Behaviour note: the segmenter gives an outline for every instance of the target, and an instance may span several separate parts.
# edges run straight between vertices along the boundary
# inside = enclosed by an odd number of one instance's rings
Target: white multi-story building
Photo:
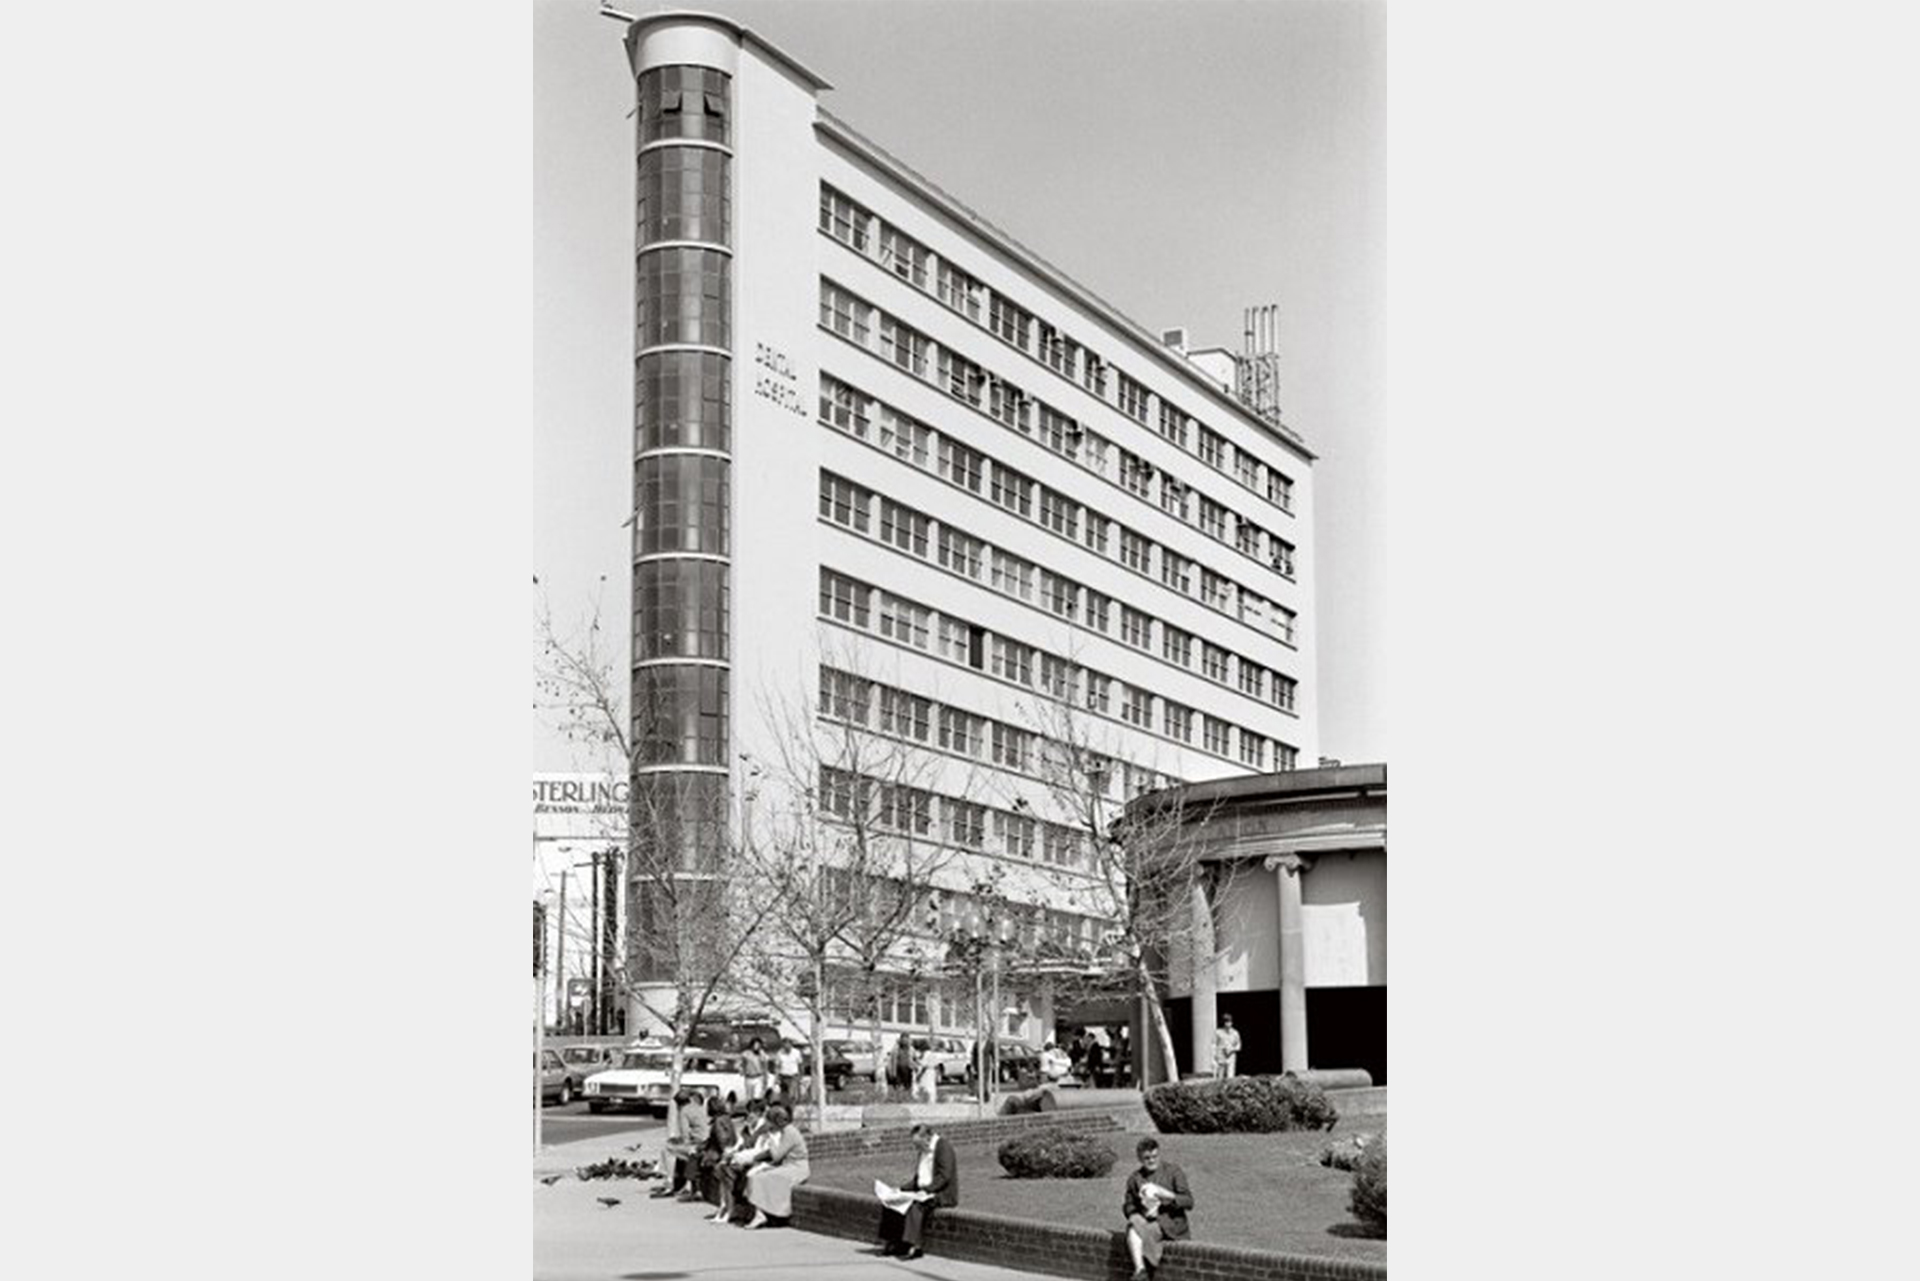
[[[1100,929],[1077,894],[1073,838],[1034,765],[1062,708],[1115,765],[1105,782],[1116,802],[1145,786],[1291,769],[1316,758],[1311,454],[1292,430],[1235,399],[1231,357],[1188,355],[1133,322],[820,107],[823,79],[741,26],[716,16],[661,12],[632,22],[626,39],[637,81],[636,391],[633,698],[637,796],[683,816],[690,858],[723,844],[718,823],[738,821],[746,772],[777,749],[766,708],[804,699],[809,715],[847,718],[938,763],[916,822],[961,852],[947,877],[956,890],[996,865],[1030,932],[1092,943]],[[962,1001],[904,984],[891,1023],[968,1028]],[[1014,984],[1015,1032],[1041,1033],[1048,1012]]]

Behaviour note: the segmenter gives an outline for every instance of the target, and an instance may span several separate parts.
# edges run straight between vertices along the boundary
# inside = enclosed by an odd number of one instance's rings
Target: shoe
[[[909,1247],[901,1256],[903,1259],[910,1260],[921,1259],[924,1255],[924,1250],[919,1247]]]
[[[1151,1274],[1148,1268],[1142,1267],[1134,1272],[1130,1281],[1150,1281]]]

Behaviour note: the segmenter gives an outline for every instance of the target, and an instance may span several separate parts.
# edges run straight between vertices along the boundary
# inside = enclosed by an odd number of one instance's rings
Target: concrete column
[[[1312,863],[1296,854],[1282,854],[1265,859],[1264,867],[1275,873],[1278,899],[1280,1026],[1283,1071],[1304,1071],[1309,1067],[1304,974],[1304,941],[1301,879]]]
[[[1189,957],[1191,993],[1190,1045],[1190,1071],[1209,1075],[1212,1070],[1211,1048],[1213,1032],[1217,1024],[1217,979],[1215,961],[1216,948],[1211,907],[1204,882],[1196,882],[1192,890]]]

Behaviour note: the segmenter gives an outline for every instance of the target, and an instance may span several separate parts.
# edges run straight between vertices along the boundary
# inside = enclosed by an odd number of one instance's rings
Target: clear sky
[[[1195,345],[1240,347],[1243,309],[1271,303],[1279,306],[1283,416],[1314,452],[1321,752],[1349,761],[1388,759],[1384,697],[1384,436],[1385,6],[1377,0],[1002,0],[732,0],[703,6],[743,23],[832,83],[825,107],[1149,329],[1185,324]],[[597,15],[597,0],[538,0],[533,9],[533,560],[557,615],[579,614],[599,592],[612,620],[627,610],[632,293],[632,83],[616,22]],[[532,768],[565,769],[586,763],[536,724]]]

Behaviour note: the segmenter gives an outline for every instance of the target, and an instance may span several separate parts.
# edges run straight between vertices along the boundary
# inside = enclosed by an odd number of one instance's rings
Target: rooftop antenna
[[[1257,416],[1277,427],[1280,423],[1279,388],[1278,307],[1270,304],[1246,309],[1244,313],[1243,350],[1235,359],[1236,397]]]

